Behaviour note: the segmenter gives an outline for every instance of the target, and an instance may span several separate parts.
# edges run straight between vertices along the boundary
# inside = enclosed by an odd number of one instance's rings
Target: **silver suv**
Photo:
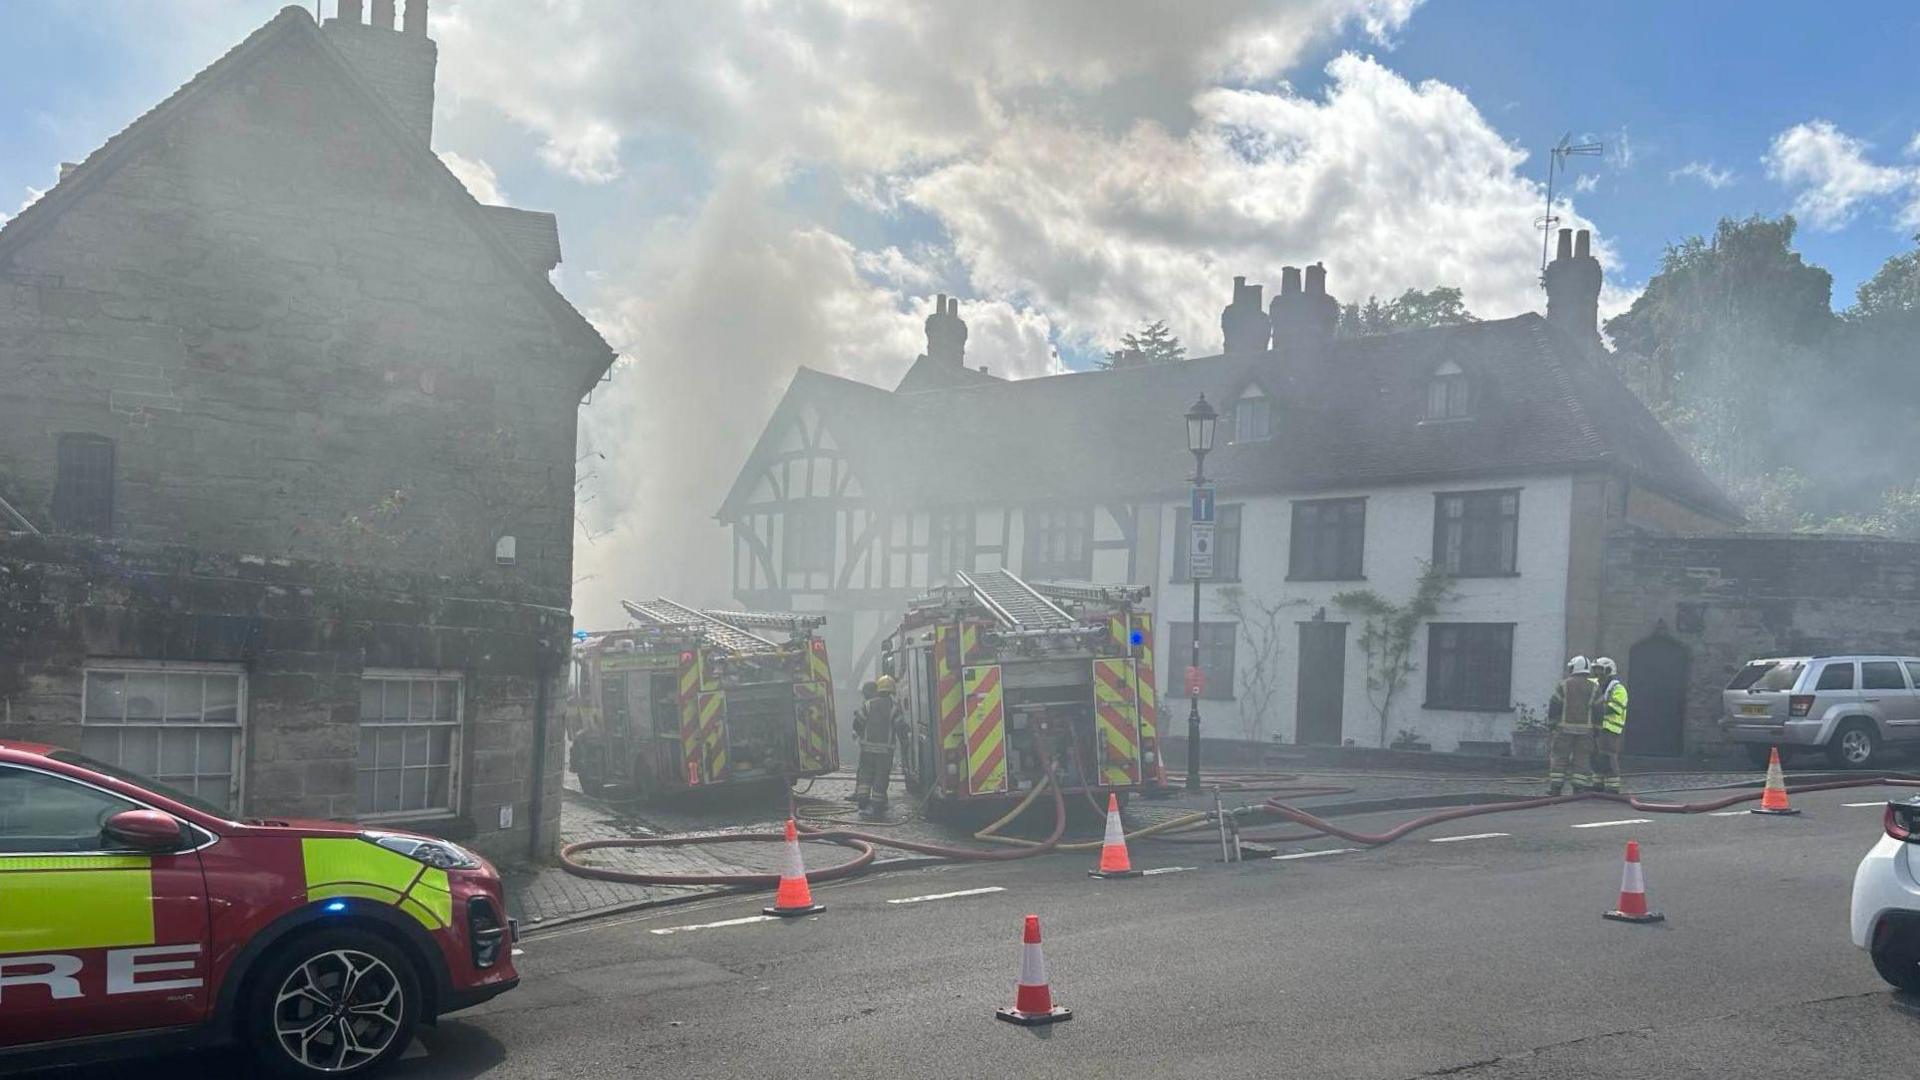
[[[1879,761],[1888,745],[1920,741],[1920,657],[1852,655],[1760,659],[1748,663],[1723,691],[1722,735],[1730,742],[1745,744],[1755,763],[1764,764],[1769,747],[1778,745],[1784,754],[1794,748],[1821,748],[1835,766],[1864,768]]]

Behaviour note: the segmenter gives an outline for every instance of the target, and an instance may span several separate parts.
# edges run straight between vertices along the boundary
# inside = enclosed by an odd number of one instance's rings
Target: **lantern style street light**
[[[1192,573],[1191,563],[1194,552],[1191,535],[1188,544],[1189,572],[1193,589],[1193,608],[1190,629],[1191,655],[1187,681],[1190,699],[1186,753],[1187,769],[1185,788],[1190,792],[1200,791],[1200,733],[1201,721],[1199,707],[1201,656],[1200,631],[1201,603],[1201,576]],[[1186,414],[1189,449],[1195,460],[1193,483],[1195,491],[1194,505],[1198,506],[1200,489],[1205,485],[1204,458],[1213,447],[1218,413],[1202,394]]]

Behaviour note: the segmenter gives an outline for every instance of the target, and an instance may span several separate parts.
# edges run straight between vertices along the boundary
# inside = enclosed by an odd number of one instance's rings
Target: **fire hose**
[[[1005,861],[1034,857],[1056,851],[1081,851],[1099,848],[1101,841],[1061,843],[1067,820],[1066,799],[1049,761],[1046,775],[1010,812],[973,834],[977,840],[1008,845],[1016,850],[992,851],[913,841],[844,829],[802,829],[803,839],[840,844],[859,852],[853,859],[807,874],[813,880],[832,880],[855,875],[872,865],[879,846],[960,861]],[[1383,832],[1369,833],[1345,828],[1281,799],[1345,793],[1351,788],[1303,785],[1268,797],[1265,801],[1228,811],[1232,816],[1276,816],[1308,830],[1283,833],[1241,832],[1241,839],[1262,842],[1307,841],[1329,836],[1370,847],[1388,844],[1418,830],[1465,818],[1595,800],[1618,803],[1643,813],[1694,814],[1715,811],[1762,797],[1759,790],[1737,792],[1721,798],[1693,803],[1651,801],[1620,793],[1590,791],[1454,807],[1411,818]],[[574,856],[597,849],[666,847],[735,842],[783,842],[783,833],[750,833],[585,841],[566,846],[559,855],[566,871],[579,876],[623,883],[658,885],[727,885],[745,888],[769,888],[778,884],[778,874],[764,873],[666,874],[619,870],[578,861]],[[1039,841],[997,834],[1030,807],[1044,791],[1053,795],[1055,822],[1047,838]],[[1173,842],[1213,842],[1209,839],[1169,835],[1205,827],[1217,821],[1212,811],[1196,811],[1127,833],[1127,840],[1157,839]],[[1792,794],[1881,786],[1920,788],[1920,776],[1892,774],[1806,784],[1786,789]],[[1280,773],[1251,778],[1257,788],[1295,778]]]

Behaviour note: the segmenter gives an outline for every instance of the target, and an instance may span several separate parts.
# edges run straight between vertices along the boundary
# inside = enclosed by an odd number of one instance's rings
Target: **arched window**
[[[1431,420],[1463,419],[1472,416],[1471,386],[1469,379],[1457,363],[1449,361],[1439,366],[1434,372],[1429,382],[1426,419]]]
[[[1255,386],[1249,386],[1236,401],[1233,407],[1232,426],[1232,442],[1239,443],[1264,440],[1271,436],[1271,403],[1265,393]]]

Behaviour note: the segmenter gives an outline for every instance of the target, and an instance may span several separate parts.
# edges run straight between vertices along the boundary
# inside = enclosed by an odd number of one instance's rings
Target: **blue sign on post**
[[[1192,491],[1190,518],[1192,523],[1213,523],[1215,519],[1215,491],[1212,484],[1202,484],[1194,487]]]

